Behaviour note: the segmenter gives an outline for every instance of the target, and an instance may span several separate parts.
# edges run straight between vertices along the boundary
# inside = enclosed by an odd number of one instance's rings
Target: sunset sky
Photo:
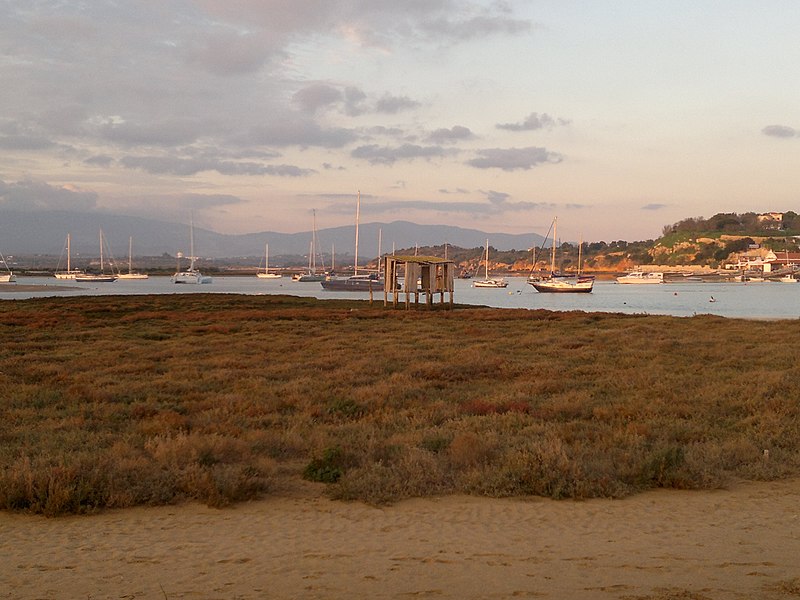
[[[800,4],[796,0],[736,1],[685,0],[509,1],[403,0],[164,0],[110,1],[0,0],[0,209],[107,211],[186,223],[192,210],[197,225],[224,233],[308,231],[314,208],[319,229],[353,223],[357,190],[362,190],[361,222],[406,220],[514,233],[545,233],[556,215],[563,237],[587,241],[658,238],[664,225],[686,218],[724,212],[800,210]]]

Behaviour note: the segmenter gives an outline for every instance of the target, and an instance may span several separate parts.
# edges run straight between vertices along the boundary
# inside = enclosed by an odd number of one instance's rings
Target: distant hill
[[[65,245],[66,235],[70,233],[72,254],[98,255],[98,232],[101,227],[116,259],[126,256],[129,236],[133,236],[134,254],[141,256],[174,255],[178,252],[189,253],[189,225],[128,216],[90,212],[82,213],[62,211],[35,212],[0,210],[0,251],[7,255],[60,255]],[[362,261],[378,255],[378,238],[381,231],[383,253],[391,251],[393,244],[397,249],[439,245],[446,243],[465,248],[483,247],[487,238],[493,248],[500,250],[524,250],[534,245],[540,246],[544,237],[533,233],[518,235],[439,225],[420,225],[405,221],[396,221],[389,223],[363,223],[359,229],[359,254]],[[311,231],[288,234],[269,231],[238,235],[223,234],[195,227],[195,251],[198,256],[213,258],[250,257],[262,255],[265,242],[269,243],[271,260],[281,255],[303,255],[308,253]],[[337,256],[354,254],[354,225],[317,230],[319,251],[329,254],[334,245]]]

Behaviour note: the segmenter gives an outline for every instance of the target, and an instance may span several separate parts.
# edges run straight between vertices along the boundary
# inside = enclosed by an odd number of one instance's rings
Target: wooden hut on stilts
[[[388,306],[390,301],[395,308],[399,305],[401,293],[405,296],[404,308],[409,309],[411,304],[411,299],[413,295],[415,307],[419,305],[420,295],[424,295],[426,308],[433,308],[435,295],[439,296],[440,304],[445,305],[445,293],[449,293],[448,308],[452,308],[453,304],[455,269],[455,261],[429,256],[414,256],[388,255],[384,258],[384,306]]]

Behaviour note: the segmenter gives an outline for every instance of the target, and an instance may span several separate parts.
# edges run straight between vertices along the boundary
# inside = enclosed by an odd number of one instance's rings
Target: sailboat
[[[309,263],[307,272],[294,275],[292,278],[294,281],[305,282],[319,282],[325,280],[325,273],[317,273],[316,264],[317,230],[316,229],[316,216],[315,211],[312,211],[313,217],[312,237],[310,242],[309,259]]]
[[[380,277],[379,273],[358,274],[358,253],[359,231],[360,209],[360,189],[357,196],[355,231],[355,247],[354,274],[349,277],[329,277],[321,282],[323,289],[330,291],[364,292],[377,291],[384,287],[384,280]]]
[[[105,243],[102,228],[99,232],[100,252],[100,273],[84,273],[78,274],[73,278],[77,282],[91,282],[95,283],[108,282],[114,282],[118,277],[118,275],[114,273],[109,274],[105,273],[104,249]],[[113,272],[113,261],[111,267]]]
[[[65,279],[74,280],[77,275],[84,274],[81,270],[71,268],[71,235],[68,233],[66,237],[66,243],[65,247],[66,253],[66,270],[62,271],[57,268],[61,265],[60,258],[59,263],[54,274],[55,278],[60,279]],[[62,255],[63,257],[63,250]]]
[[[528,283],[532,285],[538,292],[545,293],[588,293],[592,292],[594,280],[594,276],[584,276],[580,274],[580,251],[582,244],[579,247],[579,252],[578,271],[576,275],[563,275],[556,272],[555,263],[557,232],[557,217],[553,221],[553,241],[551,251],[551,259],[550,274],[548,277],[528,279]]]
[[[213,282],[211,277],[202,275],[200,271],[196,269],[194,265],[196,258],[194,252],[193,218],[190,223],[190,264],[189,268],[183,271],[179,270],[172,276],[171,281],[176,284],[204,284]]]
[[[482,280],[474,280],[472,283],[474,288],[506,288],[508,285],[504,278],[489,278],[489,272],[488,268],[489,262],[489,241],[487,238],[485,249],[485,278]]]
[[[129,238],[129,250],[128,269],[128,273],[122,273],[118,275],[118,279],[148,279],[149,275],[132,271],[132,235]]]
[[[257,275],[258,278],[267,279],[281,278],[281,275],[277,273],[269,273],[269,248],[268,243],[265,246],[265,268],[264,272],[258,272]]]
[[[0,283],[7,283],[16,282],[16,276],[11,270],[8,265],[4,256],[0,252],[0,260],[5,268],[6,273],[0,273]]]

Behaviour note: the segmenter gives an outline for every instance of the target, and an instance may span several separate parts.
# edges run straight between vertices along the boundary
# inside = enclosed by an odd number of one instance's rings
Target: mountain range
[[[189,255],[190,225],[108,213],[59,211],[26,211],[0,210],[0,252],[6,255],[61,255],[69,233],[72,254],[95,256],[99,253],[99,229],[103,229],[103,235],[116,258],[127,256],[129,236],[133,239],[134,254],[138,256],[175,255],[180,252]],[[359,226],[359,258],[368,259],[378,255],[379,231],[383,253],[398,249],[448,244],[465,248],[483,247],[488,237],[491,248],[499,250],[522,250],[543,244],[543,236],[534,233],[510,234],[442,225],[421,225],[405,221],[395,221],[388,223],[364,223]],[[225,234],[194,227],[195,255],[210,258],[254,257],[263,255],[265,242],[269,244],[271,257],[286,255],[308,255],[312,234],[311,230],[290,234],[268,231],[244,234]],[[317,230],[317,253],[329,254],[334,246],[337,256],[353,256],[355,237],[355,225]]]

